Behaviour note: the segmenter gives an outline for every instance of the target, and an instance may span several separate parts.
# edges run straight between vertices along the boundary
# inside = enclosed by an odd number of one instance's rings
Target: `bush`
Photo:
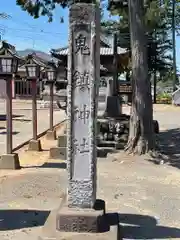
[[[171,104],[172,100],[172,95],[168,93],[162,93],[158,95],[157,96],[157,103]]]

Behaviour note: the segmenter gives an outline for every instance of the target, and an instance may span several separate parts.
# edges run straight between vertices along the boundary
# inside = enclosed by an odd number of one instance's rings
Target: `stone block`
[[[39,139],[37,140],[32,139],[32,140],[29,141],[29,143],[28,150],[31,151],[42,151],[41,143]]]
[[[20,166],[19,157],[17,153],[12,153],[14,154],[4,154],[1,156],[0,163],[0,169],[9,169],[13,170],[22,168]]]
[[[46,134],[46,139],[49,140],[56,140],[57,139],[56,134],[56,130],[48,130]]]
[[[99,216],[103,216],[103,218],[101,224],[103,225],[104,222],[104,227],[101,232],[97,233],[87,232],[72,232],[59,231],[57,228],[57,222],[61,213],[61,216],[64,210],[64,203],[62,199],[61,198],[61,203],[59,208],[52,211],[51,212],[47,219],[44,226],[43,227],[38,240],[85,240],[83,239],[90,240],[122,240],[118,217],[118,214],[113,214],[109,213],[104,215],[102,210],[97,211],[96,216],[97,216],[99,212]],[[78,226],[80,226],[80,230],[87,230],[87,223],[89,227],[92,223],[94,227],[94,222],[89,221],[86,223],[83,217],[82,222],[80,222]],[[77,226],[77,222],[72,222],[73,226],[69,226],[69,227],[73,227],[74,231]],[[79,213],[79,216],[83,215],[83,209],[80,215]],[[77,217],[77,213],[73,215]],[[98,224],[100,224],[99,220],[98,219]],[[116,220],[114,216],[114,215],[116,215]],[[67,216],[68,211],[65,215]],[[96,221],[97,218],[95,218],[95,223]],[[87,220],[89,218],[86,218],[86,222]],[[95,216],[93,213],[92,216]],[[81,218],[79,217],[78,217],[79,220]],[[75,209],[74,211],[73,213],[75,213]],[[94,229],[97,230],[97,228]],[[84,225],[82,224],[85,223]]]
[[[60,135],[62,136],[58,136],[57,142],[57,146],[62,148],[66,148],[67,146],[67,135]]]
[[[67,152],[66,148],[62,147],[53,147],[51,148],[50,149],[49,154],[49,158],[53,159],[57,159],[66,160],[67,158]]]
[[[106,222],[106,217],[103,210],[86,209],[76,208],[69,208],[65,206],[58,212],[57,216],[56,229],[60,231],[67,232],[80,232],[78,233],[85,232],[92,233],[105,232],[110,230],[109,225],[107,221]]]

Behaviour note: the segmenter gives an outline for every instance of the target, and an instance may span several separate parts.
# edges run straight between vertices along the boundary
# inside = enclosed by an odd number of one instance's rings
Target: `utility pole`
[[[176,26],[175,15],[175,10],[176,4],[175,0],[173,0],[172,3],[172,36],[173,52],[173,91],[177,90],[176,89],[176,71],[177,73],[176,64],[176,28],[175,30]]]

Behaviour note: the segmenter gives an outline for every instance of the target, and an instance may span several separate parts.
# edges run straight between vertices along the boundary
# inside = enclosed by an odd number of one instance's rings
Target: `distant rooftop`
[[[68,55],[68,47],[65,48],[55,49],[52,50],[52,55],[59,55],[64,56]],[[101,47],[100,50],[100,55],[113,55],[113,48]],[[118,53],[119,55],[127,53],[127,49],[126,49],[119,47],[118,48]]]
[[[100,55],[111,55],[109,56],[113,55],[113,47],[107,37],[106,37],[102,34],[100,37],[100,47],[101,45],[100,51]],[[60,48],[56,49],[52,49],[51,52],[52,56],[56,57],[61,56],[67,56],[68,54],[68,46],[67,46]],[[124,54],[128,52],[128,50],[124,48],[118,47],[118,53],[119,55]]]

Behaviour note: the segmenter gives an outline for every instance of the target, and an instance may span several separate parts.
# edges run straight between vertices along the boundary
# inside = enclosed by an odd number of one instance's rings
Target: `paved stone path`
[[[13,116],[14,114],[13,121],[13,148],[14,148],[26,141],[32,138],[32,112],[31,101],[18,101],[14,100],[13,103]],[[0,100],[0,155],[6,152],[6,124],[5,120],[6,114],[6,110],[5,101]],[[44,109],[40,108],[40,103],[39,101],[37,106],[38,112],[38,116],[37,120],[38,122],[37,126],[38,130],[38,134],[48,129],[49,127],[49,109]],[[65,116],[64,111],[58,110],[56,109],[54,112],[54,124],[56,124],[60,122],[65,119]]]
[[[105,199],[107,206],[107,210],[111,212],[118,212],[124,235],[124,239],[180,239],[180,210],[179,206],[180,200],[180,172],[177,166],[161,165],[157,165],[145,158],[147,157],[128,156],[121,151],[117,154],[112,154],[105,158],[98,159],[98,198]],[[26,151],[26,145],[19,153],[21,164],[24,168],[18,171],[10,171],[0,170],[0,240],[37,240],[46,219],[50,210],[57,208],[63,193],[66,189],[66,165],[64,161],[48,159],[48,150],[50,146],[56,145],[56,141],[47,141],[44,137],[41,139],[44,151],[41,153],[32,153]],[[163,119],[166,121],[166,114],[180,114],[173,109],[168,109],[162,111],[164,115]],[[160,109],[157,109],[157,115],[162,117]],[[179,145],[180,139],[176,139],[175,145]],[[168,123],[161,122],[160,126],[164,125],[168,126]],[[59,129],[60,133],[64,129]]]

